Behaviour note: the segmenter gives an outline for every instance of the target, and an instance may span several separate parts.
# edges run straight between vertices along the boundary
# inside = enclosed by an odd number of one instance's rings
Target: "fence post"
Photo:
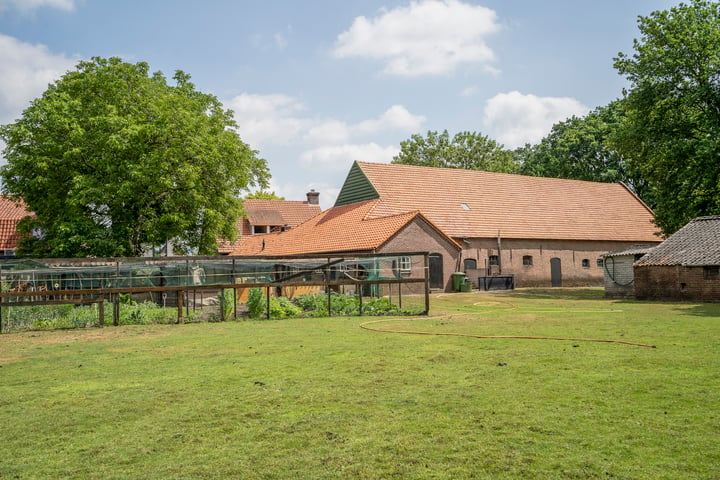
[[[430,308],[430,298],[429,275],[429,253],[426,252],[424,255],[424,262],[425,284],[425,310],[424,315],[428,315]]]
[[[177,322],[178,324],[182,324],[184,323],[183,316],[183,311],[182,313],[183,308],[184,292],[181,290],[178,291],[177,302],[177,306],[178,318]]]
[[[112,295],[113,299],[113,323],[114,327],[119,325],[120,307],[119,297],[120,293],[116,293]]]
[[[265,288],[266,296],[266,319],[270,321],[270,286],[266,284]]]
[[[98,305],[98,309],[99,321],[98,323],[99,327],[104,327],[104,297],[101,296]]]
[[[220,307],[220,320],[221,322],[225,321],[225,299],[224,294],[225,290],[221,288],[220,293],[220,297],[219,301]]]

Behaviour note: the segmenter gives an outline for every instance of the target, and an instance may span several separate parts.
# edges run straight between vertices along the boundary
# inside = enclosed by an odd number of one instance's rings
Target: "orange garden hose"
[[[654,345],[619,340],[605,339],[562,337],[532,336],[526,335],[485,335],[445,332],[412,331],[400,330],[393,330],[371,327],[370,325],[386,322],[396,321],[398,320],[383,319],[360,323],[360,328],[370,331],[385,333],[444,336],[467,337],[481,339],[516,339],[549,340],[572,341],[585,342],[608,343],[651,348],[657,348]]]

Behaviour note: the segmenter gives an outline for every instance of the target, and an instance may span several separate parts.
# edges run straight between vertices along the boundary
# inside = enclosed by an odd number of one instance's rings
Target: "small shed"
[[[709,302],[720,302],[720,215],[695,218],[634,264],[635,294],[637,299],[672,300],[683,300]]]
[[[654,248],[654,245],[638,245],[630,248],[619,251],[608,253],[602,256],[603,262],[605,296],[608,298],[631,298],[635,296],[633,264]]]

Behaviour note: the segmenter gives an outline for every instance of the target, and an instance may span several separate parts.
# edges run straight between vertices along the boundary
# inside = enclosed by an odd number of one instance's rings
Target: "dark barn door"
[[[551,287],[562,287],[562,279],[561,260],[558,258],[551,258],[550,262],[551,272]]]
[[[443,280],[443,259],[442,255],[438,254],[429,254],[429,285],[431,289],[444,289]]]

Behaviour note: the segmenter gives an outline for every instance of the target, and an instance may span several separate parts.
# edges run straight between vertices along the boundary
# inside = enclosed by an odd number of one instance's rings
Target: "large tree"
[[[621,53],[615,60],[615,68],[631,82],[622,102],[626,117],[613,141],[618,151],[631,157],[634,165],[649,183],[657,222],[666,234],[673,233],[693,217],[720,213],[720,3],[701,0],[693,0],[689,5],[683,3],[666,11],[657,11],[638,20],[641,38],[634,41],[634,52],[631,56]]]
[[[23,230],[34,233],[21,243],[21,252],[44,256],[124,256],[141,254],[145,249],[171,241],[179,248],[202,253],[213,252],[217,238],[232,238],[241,208],[241,194],[250,186],[266,187],[269,174],[266,163],[236,133],[232,112],[224,109],[215,96],[197,91],[186,73],[177,70],[172,86],[160,72],[150,74],[147,63],[129,64],[117,58],[83,61],[53,84],[25,110],[15,123],[0,127],[0,137],[7,143],[4,153],[7,163],[0,172],[4,193],[23,199],[37,217],[24,223]]]
[[[496,142],[488,137],[475,132],[461,132],[454,135],[451,141],[448,131],[444,129],[443,133],[429,130],[426,137],[416,134],[409,139],[401,142],[401,150],[391,163],[427,166],[492,171],[509,173],[516,171],[516,165],[512,160],[512,153]]]
[[[642,197],[646,196],[646,182],[632,169],[626,156],[616,151],[609,143],[609,138],[616,133],[624,118],[624,113],[619,102],[612,102],[607,106],[598,108],[583,117],[573,117],[555,124],[548,135],[538,144],[525,146],[514,152],[516,160],[521,164],[520,172],[527,175],[560,178],[566,178],[602,182],[623,182]]]

